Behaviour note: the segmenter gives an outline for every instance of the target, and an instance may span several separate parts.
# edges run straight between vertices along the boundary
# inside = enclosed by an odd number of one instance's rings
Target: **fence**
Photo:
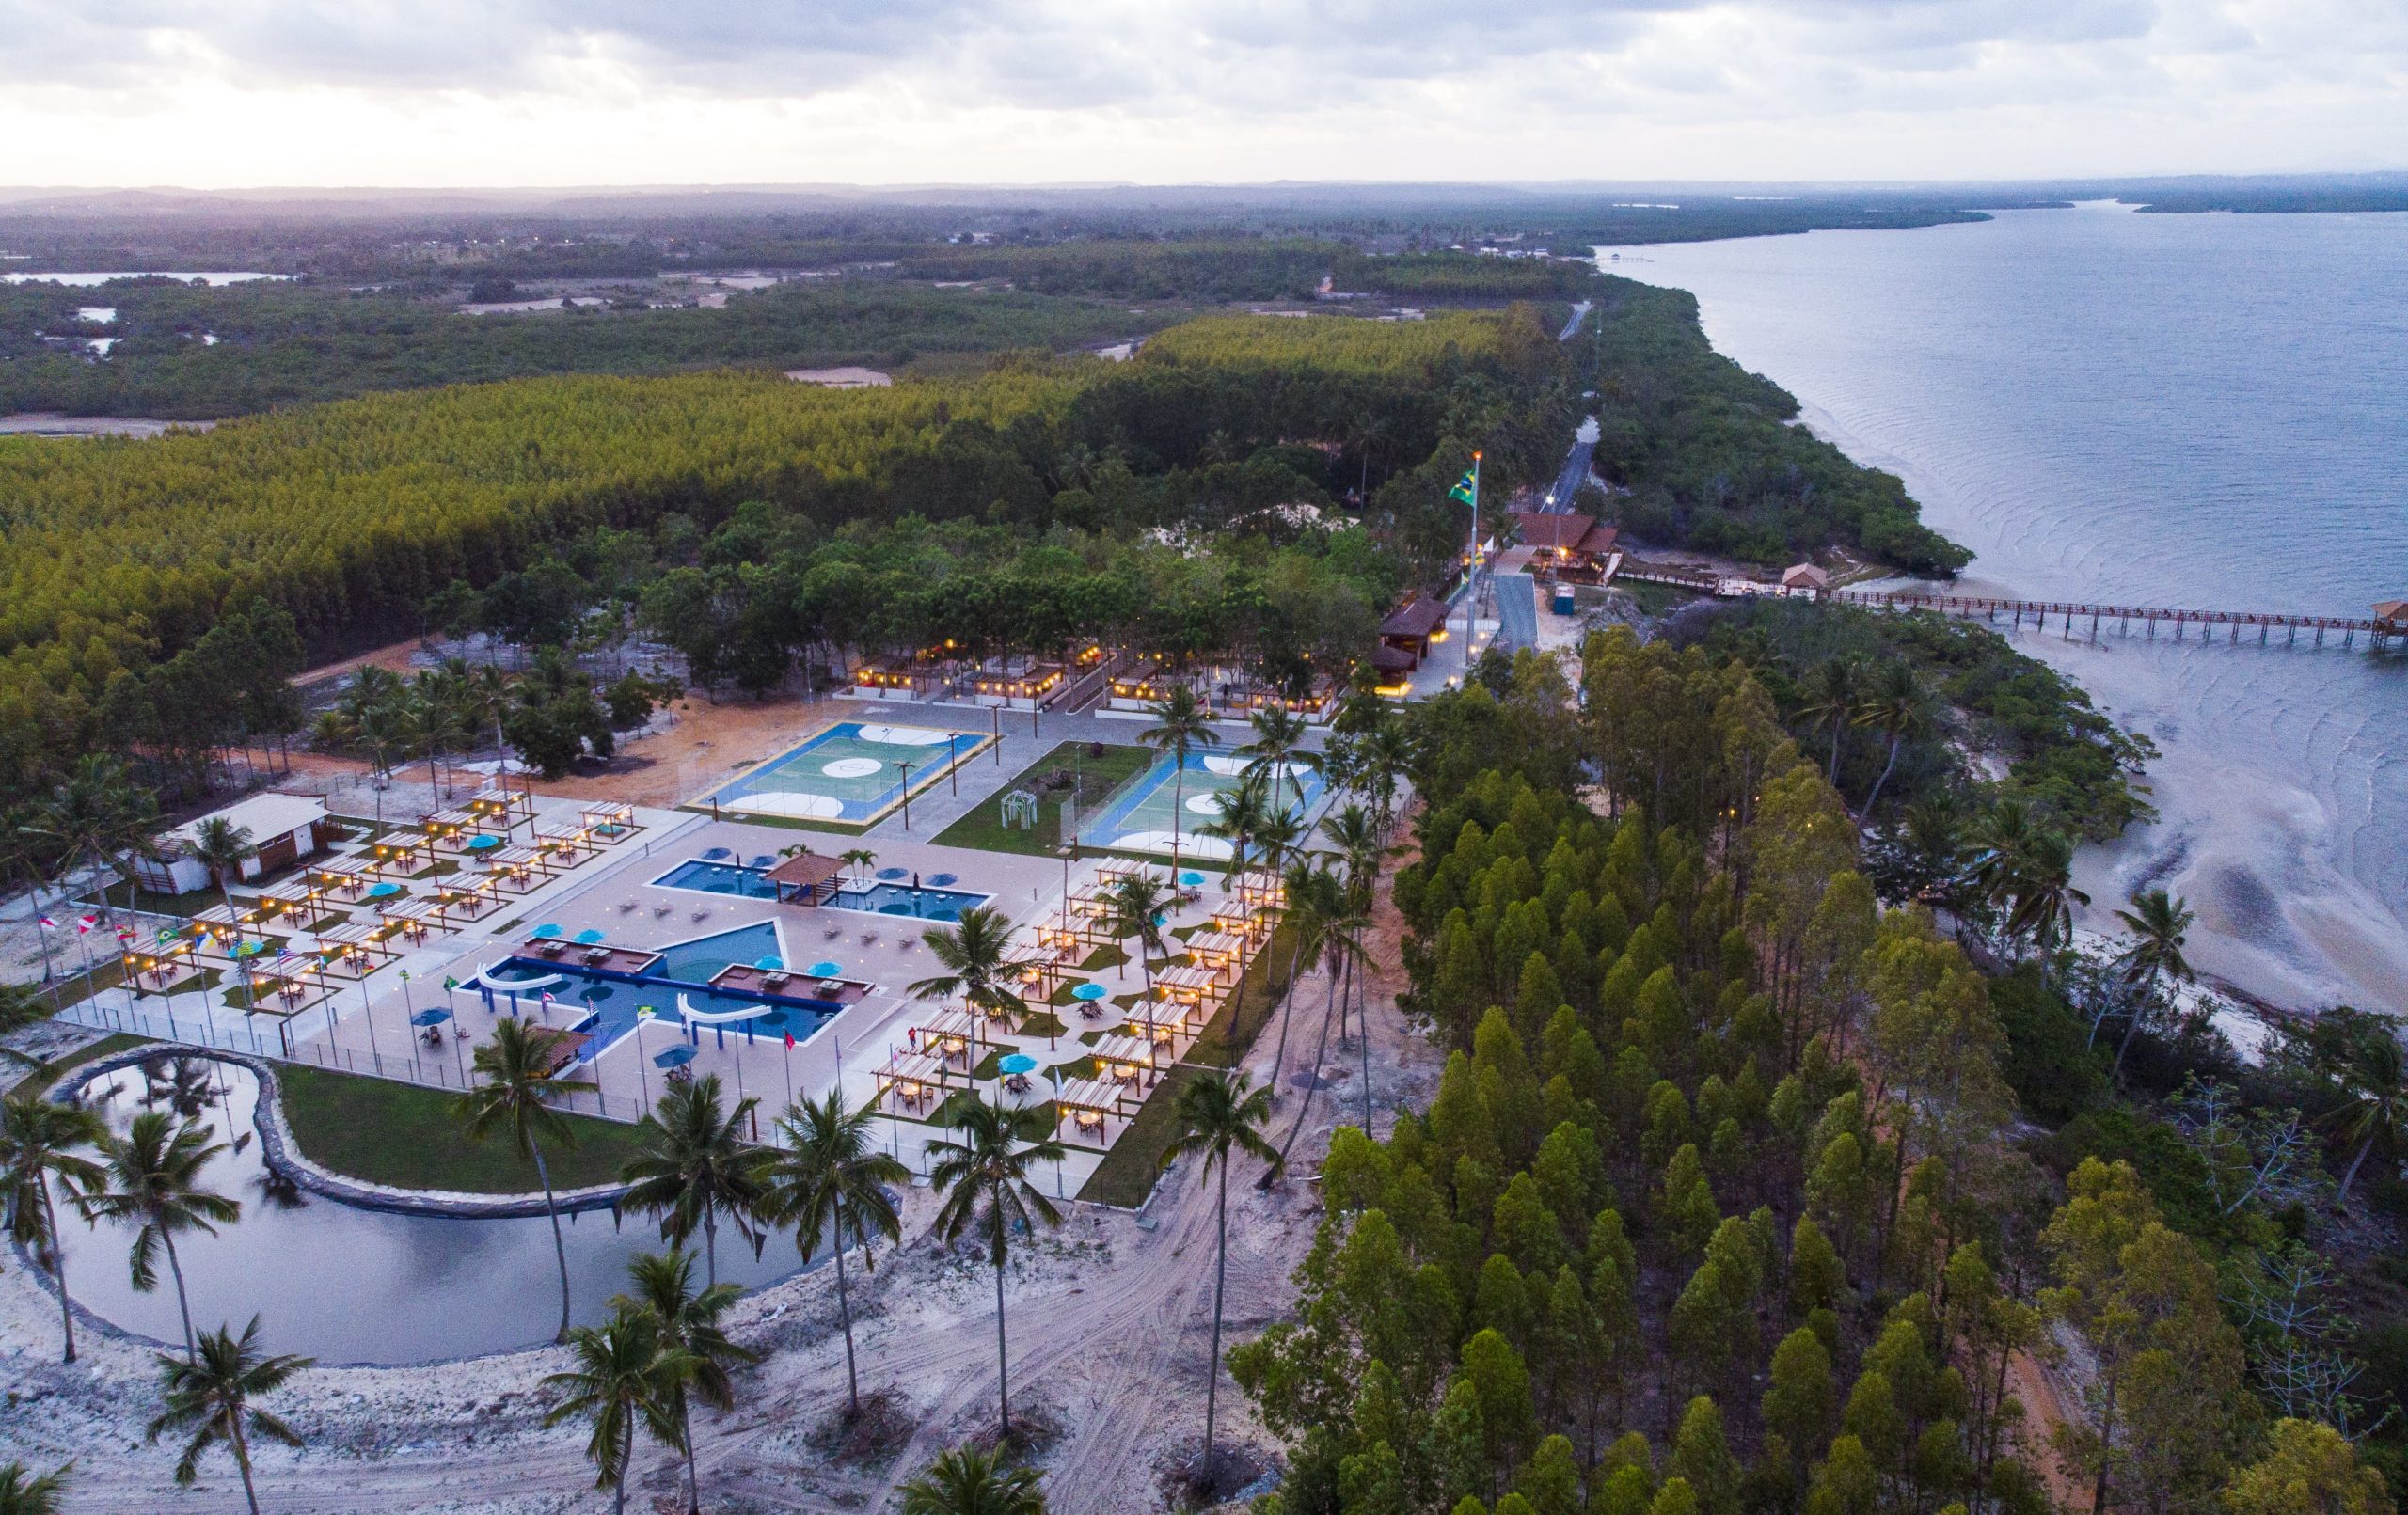
[[[328,1045],[312,1034],[323,1018],[315,1011],[277,1022],[266,1034],[247,1018],[219,1018],[203,1003],[198,1013],[184,1014],[131,1003],[88,1000],[67,1006],[57,1018],[94,1029],[138,1035],[163,1043],[236,1052],[290,1065],[317,1067],[458,1094],[475,1085],[470,1051],[464,1036],[448,1036],[440,1047],[431,1047],[412,1036],[407,1053]],[[647,1112],[642,1100],[626,1096],[610,1097],[596,1086],[570,1089],[550,1102],[559,1110],[627,1123],[638,1122]]]

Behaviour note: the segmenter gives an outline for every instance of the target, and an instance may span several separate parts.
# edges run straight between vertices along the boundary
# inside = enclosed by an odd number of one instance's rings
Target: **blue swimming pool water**
[[[519,989],[517,1012],[556,1027],[584,1029],[594,1036],[587,1060],[603,1052],[635,1029],[641,1009],[650,1006],[658,1018],[644,1039],[648,1050],[664,1050],[679,1034],[679,1000],[700,1013],[721,1014],[755,1009],[766,1002],[759,999],[713,993],[696,986],[727,966],[782,955],[775,923],[763,922],[671,946],[643,978],[631,982],[593,973],[574,965],[511,960],[482,974],[496,985],[496,1005],[507,1008],[510,984],[530,979],[557,979],[543,990]],[[762,1014],[725,1029],[739,1035],[748,1025],[755,1035],[780,1037],[790,1032],[799,1041],[807,1038],[831,1018],[802,1007],[772,1005]]]
[[[964,910],[989,901],[990,895],[955,889],[923,888],[915,890],[905,884],[875,883],[864,889],[839,889],[828,902],[830,907],[940,922],[958,921]]]
[[[776,897],[777,890],[761,870],[740,864],[697,859],[685,861],[652,881],[656,886],[741,897],[768,899]]]

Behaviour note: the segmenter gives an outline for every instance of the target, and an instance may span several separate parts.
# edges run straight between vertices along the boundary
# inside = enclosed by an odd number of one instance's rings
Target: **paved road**
[[[1508,651],[1521,647],[1537,648],[1538,629],[1535,582],[1527,573],[1497,574],[1494,578],[1495,599],[1498,625],[1494,645]]]
[[[1569,341],[1576,333],[1581,322],[1592,308],[1592,302],[1582,301],[1575,304],[1567,324],[1559,335],[1559,340]]]

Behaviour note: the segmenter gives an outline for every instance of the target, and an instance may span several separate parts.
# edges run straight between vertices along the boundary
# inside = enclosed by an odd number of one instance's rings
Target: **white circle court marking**
[[[1224,810],[1221,796],[1216,793],[1208,793],[1190,797],[1185,801],[1185,808],[1191,812],[1216,818],[1222,814]]]
[[[843,779],[862,778],[879,772],[885,765],[878,760],[863,757],[850,757],[833,760],[823,765],[821,772],[830,777]]]

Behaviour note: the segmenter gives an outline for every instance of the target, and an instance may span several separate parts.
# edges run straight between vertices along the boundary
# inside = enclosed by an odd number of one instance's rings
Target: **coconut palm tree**
[[[1401,721],[1390,712],[1362,735],[1360,750],[1364,782],[1384,832],[1393,823],[1398,789],[1411,769],[1414,754],[1412,741]]]
[[[2138,988],[2133,1012],[2119,1045],[2111,1073],[2119,1074],[2126,1053],[2162,979],[2169,978],[2179,984],[2194,981],[2196,974],[2184,954],[2188,929],[2196,918],[2185,901],[2170,896],[2162,887],[2132,892],[2129,897],[2130,908],[2114,912],[2133,938],[2120,956],[2122,983],[2128,990]]]
[[[18,800],[0,812],[0,877],[10,872],[22,876],[27,886],[28,913],[38,921],[41,916],[40,892],[47,879],[44,865],[53,852],[53,845],[40,828],[41,809],[34,802]],[[54,970],[47,932],[37,924],[35,934],[43,966],[43,981],[50,988],[54,1010],[61,1007],[58,982]]]
[[[1304,793],[1296,768],[1318,766],[1320,759],[1300,750],[1310,729],[1303,717],[1279,706],[1255,711],[1249,718],[1256,738],[1236,750],[1239,755],[1250,759],[1244,772],[1261,775],[1275,789],[1283,782],[1293,789],[1296,803],[1302,804]]]
[[[216,1225],[239,1221],[240,1203],[201,1187],[201,1171],[229,1147],[211,1139],[211,1129],[161,1110],[136,1113],[123,1137],[106,1136],[100,1144],[106,1169],[102,1188],[86,1190],[74,1202],[88,1218],[124,1222],[138,1226],[129,1258],[132,1286],[142,1293],[156,1287],[155,1254],[164,1246],[176,1287],[189,1357],[198,1362],[198,1351],[176,1240],[179,1233],[196,1231],[214,1236]]]
[[[1931,704],[1911,664],[1903,658],[1885,663],[1869,692],[1851,715],[1853,724],[1877,728],[1887,737],[1887,755],[1884,765],[1868,796],[1861,814],[1871,817],[1880,793],[1893,772],[1904,741],[1929,726]]]
[[[597,1469],[595,1487],[614,1490],[614,1510],[625,1515],[626,1479],[639,1424],[661,1444],[683,1449],[683,1429],[677,1415],[677,1390],[693,1370],[689,1354],[664,1344],[659,1319],[649,1310],[620,1310],[601,1327],[578,1327],[565,1334],[576,1366],[540,1381],[543,1388],[561,1392],[564,1397],[545,1417],[547,1428],[581,1416],[593,1421],[586,1453]]]
[[[230,879],[238,874],[243,862],[259,855],[248,829],[232,824],[220,814],[202,819],[193,835],[192,855],[209,871],[228,912],[237,949],[246,943],[239,914],[233,907],[230,893]],[[238,950],[234,954],[247,1003],[250,980],[250,958]]]
[[[514,1149],[531,1160],[542,1187],[553,1231],[562,1289],[562,1319],[556,1340],[566,1340],[569,1333],[570,1286],[559,1213],[543,1150],[547,1144],[565,1148],[575,1144],[575,1130],[551,1101],[594,1085],[587,1081],[555,1078],[551,1075],[553,1038],[531,1030],[524,1021],[512,1018],[497,1021],[491,1040],[476,1049],[471,1069],[486,1081],[466,1091],[453,1101],[453,1111],[472,1142],[505,1132]]]
[[[58,1515],[58,1496],[63,1491],[66,1475],[73,1464],[63,1465],[47,1475],[36,1476],[21,1462],[11,1461],[0,1467],[0,1515]]]
[[[1365,906],[1345,893],[1333,876],[1328,875],[1327,898],[1319,907],[1325,911],[1319,931],[1325,979],[1324,1014],[1312,1068],[1317,1074],[1326,1051],[1334,1002],[1341,977],[1349,975],[1352,962],[1362,955],[1369,918]],[[1314,1083],[1307,1082],[1305,1098],[1279,1150],[1282,1162],[1300,1131],[1311,1105]],[[1267,1173],[1258,1186],[1266,1188],[1273,1176]]]
[[[873,850],[862,846],[844,851],[839,856],[839,861],[855,869],[854,884],[858,887],[867,882],[869,871],[875,863],[877,855]]]
[[[2069,882],[2075,844],[2067,834],[2051,828],[2034,834],[2013,885],[2013,905],[2006,923],[2011,937],[2030,937],[2041,957],[2042,974],[2046,979],[2053,952],[2071,937],[2073,907],[2089,903],[2089,896]]]
[[[1320,830],[1335,848],[1344,872],[1345,892],[1354,907],[1363,913],[1366,925],[1372,907],[1379,866],[1386,855],[1386,837],[1375,817],[1352,801],[1335,814],[1324,818]],[[1361,1088],[1365,1133],[1370,1136],[1372,1123],[1370,1075],[1368,1005],[1359,1006],[1358,1025],[1361,1061]]]
[[[1225,882],[1245,872],[1254,856],[1258,839],[1270,816],[1273,803],[1266,776],[1249,771],[1236,787],[1222,794],[1217,818],[1196,829],[1199,835],[1228,842],[1231,850],[1224,869]]]
[[[731,1340],[719,1321],[743,1292],[737,1285],[716,1285],[696,1293],[691,1285],[692,1255],[677,1247],[665,1254],[640,1253],[626,1265],[633,1288],[610,1301],[614,1311],[636,1311],[651,1315],[662,1348],[687,1358],[686,1376],[671,1388],[672,1401],[689,1475],[689,1515],[699,1515],[699,1491],[691,1432],[690,1399],[697,1398],[723,1412],[736,1403],[730,1365],[758,1362],[758,1355]]]
[[[437,670],[423,673],[395,701],[391,718],[394,737],[404,748],[419,751],[427,761],[431,797],[443,786],[440,762],[445,748],[462,734],[458,712],[446,686],[447,676]]]
[[[1164,1166],[1188,1152],[1203,1153],[1202,1176],[1217,1176],[1216,1264],[1212,1346],[1209,1361],[1204,1457],[1197,1481],[1210,1488],[1215,1458],[1216,1396],[1220,1369],[1226,1277],[1228,1176],[1235,1153],[1243,1151],[1263,1161],[1272,1175],[1279,1172],[1283,1160],[1261,1133],[1271,1115],[1271,1090],[1250,1087],[1244,1074],[1213,1073],[1199,1076],[1180,1090],[1174,1113],[1180,1133],[1164,1154]]]
[[[934,1224],[938,1234],[949,1243],[974,1226],[986,1244],[994,1273],[999,1378],[999,1442],[1009,1434],[1004,1277],[1010,1232],[1017,1226],[1033,1230],[1034,1221],[1058,1225],[1061,1214],[1029,1178],[1040,1163],[1059,1162],[1067,1154],[1041,1108],[1007,1109],[974,1100],[955,1107],[943,1123],[961,1138],[929,1142],[931,1186],[945,1196]]]
[[[808,1263],[823,1236],[833,1250],[841,1325],[846,1344],[849,1417],[859,1417],[860,1405],[845,1253],[856,1243],[863,1248],[865,1267],[874,1269],[873,1241],[879,1238],[898,1245],[901,1232],[900,1219],[889,1191],[909,1183],[911,1173],[899,1160],[875,1147],[871,1126],[878,1110],[875,1097],[854,1110],[846,1110],[840,1090],[832,1088],[822,1099],[791,1104],[778,1124],[784,1142],[768,1170],[767,1214],[794,1228],[800,1255]]]
[[[1182,681],[1172,685],[1164,696],[1147,706],[1154,724],[1139,734],[1139,741],[1174,760],[1174,799],[1171,829],[1175,842],[1182,815],[1184,765],[1193,749],[1216,739],[1210,718],[1192,686]]]
[[[165,1409],[147,1428],[146,1439],[154,1442],[167,1430],[191,1433],[173,1473],[178,1485],[195,1483],[200,1459],[211,1447],[222,1442],[235,1459],[252,1515],[260,1511],[249,1450],[251,1435],[258,1434],[297,1448],[303,1444],[301,1436],[279,1417],[251,1402],[275,1391],[315,1359],[294,1355],[265,1356],[259,1351],[260,1316],[254,1315],[239,1340],[225,1326],[201,1337],[198,1351],[188,1360],[178,1360],[169,1353],[155,1354],[162,1375]]]
[[[1011,922],[1002,910],[985,905],[963,909],[955,923],[927,930],[922,939],[947,972],[911,984],[908,991],[914,999],[940,999],[958,995],[977,1013],[998,1018],[1024,1014],[1027,1004],[1013,986],[1026,964],[1010,955]]]
[[[709,1073],[666,1089],[641,1129],[642,1147],[620,1171],[627,1188],[621,1201],[623,1209],[659,1216],[662,1239],[680,1247],[699,1229],[704,1235],[708,1285],[716,1286],[716,1236],[721,1216],[726,1215],[756,1251],[761,1241],[752,1218],[763,1203],[768,1150],[746,1144],[742,1131],[759,1101],[750,1097],[738,1100],[732,1110],[722,1110],[722,1088],[718,1075]]]
[[[154,797],[135,782],[122,761],[105,754],[88,753],[82,755],[39,808],[33,829],[53,842],[70,869],[78,861],[99,876],[98,891],[103,911],[111,907],[107,891],[111,876],[122,871],[129,881],[129,908],[133,891],[132,873],[119,862],[124,857],[158,857],[154,835],[160,824]]]
[[[1797,711],[1797,718],[1813,725],[1829,725],[1832,736],[1827,777],[1836,788],[1846,727],[1861,702],[1863,686],[1863,664],[1851,655],[1836,655],[1818,664],[1808,683],[1807,702]]]
[[[1001,1447],[985,1452],[970,1446],[941,1451],[926,1472],[902,1485],[902,1515],[1046,1515],[1038,1470],[1025,1467],[1005,1468]]]
[[[487,663],[467,670],[459,688],[459,702],[464,714],[476,724],[490,729],[497,758],[506,760],[508,751],[503,734],[503,720],[515,704],[511,679],[503,671]]]
[[[400,675],[372,662],[357,669],[335,705],[353,734],[353,740],[371,763],[377,822],[381,829],[382,789],[391,774],[390,759],[398,739],[404,688]]]
[[[1342,912],[1344,887],[1328,869],[1299,858],[1290,863],[1283,876],[1284,926],[1291,939],[1291,958],[1278,1009],[1280,1026],[1269,1084],[1275,1092],[1284,1068],[1295,988],[1303,965],[1322,954],[1330,922]]]
[[[1971,838],[1972,856],[1966,876],[1973,899],[2002,919],[2010,912],[2018,886],[2027,868],[2029,856],[2042,829],[2022,800],[2010,797],[2000,800],[1975,824]]]
[[[65,1258],[56,1215],[54,1183],[71,1198],[101,1188],[105,1177],[102,1167],[82,1153],[99,1146],[107,1132],[98,1116],[87,1110],[60,1104],[34,1093],[21,1093],[0,1101],[0,1212],[6,1212],[11,1237],[37,1263],[49,1267],[59,1295],[65,1362],[76,1361],[72,1311],[64,1271]]]
[[[2349,1102],[2330,1119],[2340,1137],[2356,1147],[2338,1188],[2338,1198],[2346,1199],[2366,1159],[2378,1144],[2395,1151],[2403,1134],[2408,1132],[2408,1069],[2399,1036],[2386,1025],[2371,1025],[2348,1049],[2336,1071]]]
[[[1171,901],[1171,890],[1149,875],[1133,873],[1123,876],[1103,892],[1106,910],[1102,928],[1116,939],[1136,939],[1143,966],[1147,998],[1150,1004],[1154,992],[1154,961],[1157,955],[1168,955],[1163,924]]]

